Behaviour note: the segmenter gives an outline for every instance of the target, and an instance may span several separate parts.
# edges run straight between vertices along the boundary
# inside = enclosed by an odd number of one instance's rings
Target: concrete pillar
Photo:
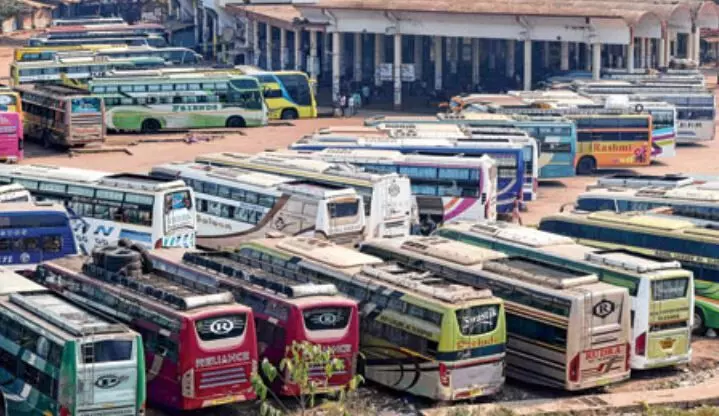
[[[569,43],[565,41],[563,41],[560,45],[560,70],[564,71],[568,71],[569,69]]]
[[[664,54],[665,52],[664,65],[668,66],[669,62],[672,58],[672,47],[671,43],[672,37],[671,31],[667,30],[665,33],[665,36],[663,40],[664,44]]]
[[[450,69],[450,74],[456,74],[458,71],[458,38],[452,37],[447,39],[449,51]]]
[[[532,82],[532,41],[527,38],[524,42],[524,62],[523,66],[524,70],[523,76],[524,80],[524,90],[527,91],[531,90]]]
[[[487,53],[488,57],[488,67],[490,71],[496,70],[497,48],[497,44],[498,40],[490,39],[487,41],[488,45],[488,49]]]
[[[202,47],[203,53],[207,54],[208,52],[208,42],[209,38],[207,33],[208,31],[208,18],[206,10],[203,7],[202,18]]]
[[[332,50],[330,47],[330,37],[331,39],[330,33],[326,32],[322,32],[323,48],[323,55],[321,59],[321,69],[320,74],[326,74],[331,71],[331,62]]]
[[[301,29],[294,29],[294,69],[298,71],[302,69],[302,33]]]
[[[354,36],[354,72],[353,70],[354,81],[361,82],[363,78],[362,75],[362,49],[363,33],[355,33]]]
[[[574,43],[574,68],[579,69],[580,67],[580,43]]]
[[[666,60],[666,31],[662,31],[662,37],[658,41],[658,67],[662,68],[666,66],[667,61]]]
[[[516,64],[515,62],[516,48],[515,46],[516,42],[514,39],[508,39],[507,42],[507,49],[506,72],[506,76],[510,77],[514,77]],[[531,48],[531,41],[530,46]]]
[[[480,45],[480,39],[476,38],[472,38],[471,42],[472,46],[472,51],[471,55],[472,63],[472,79],[473,87],[480,83],[481,54]]]
[[[646,68],[646,59],[645,48],[644,39],[642,38],[638,38],[638,44],[639,64],[639,68]]]
[[[592,46],[592,76],[593,80],[600,80],[601,60],[601,43],[594,43]]]
[[[384,63],[384,34],[375,34],[374,41],[375,41],[374,54],[374,69],[375,77],[374,75],[375,85],[378,87],[382,85],[382,81],[379,76],[379,68],[381,63]]]
[[[652,58],[651,43],[650,38],[644,38],[643,41],[643,49],[644,55],[643,59],[644,63],[644,68],[649,69],[647,68],[651,68],[652,64]]]
[[[402,53],[402,35],[399,33],[394,33],[394,44],[393,75],[394,105],[395,109],[401,108],[402,100],[402,84],[401,75]]]
[[[288,62],[288,58],[289,56],[287,46],[287,30],[283,28],[280,28],[280,68],[278,69],[282,70],[286,69]]]
[[[434,53],[435,61],[434,59],[435,85],[435,90],[441,90],[442,88],[443,74],[442,76],[443,62],[442,46],[443,38],[440,36],[436,36],[433,38],[434,46]]]
[[[260,56],[261,52],[260,48],[259,35],[259,22],[255,20],[252,23],[253,45],[253,66],[259,66]]]
[[[270,24],[266,24],[265,46],[266,60],[266,70],[270,71],[273,69],[272,66],[272,27]]]
[[[630,73],[634,72],[635,68],[634,51],[635,47],[634,42],[634,36],[630,35],[629,43],[627,46],[627,50],[625,60],[626,58],[626,67],[628,72]]]
[[[314,87],[314,93],[317,94],[317,80],[319,71],[318,58],[318,37],[320,36],[319,32],[314,30],[310,30],[309,34],[310,46],[310,58],[308,63],[310,76],[312,83]]]
[[[423,61],[424,63],[423,54],[423,36],[414,36],[414,45],[413,60],[415,68],[415,73],[416,79],[421,80],[423,77]]]
[[[584,44],[585,50],[585,68],[586,72],[591,70],[592,58],[591,45],[590,43],[586,43]]]
[[[337,32],[332,32],[332,96],[333,102],[337,102],[339,99],[341,81],[340,74],[341,66],[340,68],[341,46],[341,34]]]
[[[693,54],[692,59],[696,61],[698,63],[700,63],[700,55],[701,51],[700,44],[700,29],[698,28],[694,28],[694,30],[692,34],[693,42]]]
[[[193,20],[194,28],[195,42],[199,44],[201,42],[200,35],[199,17],[198,14],[197,0],[194,0],[192,4],[193,6]]]
[[[547,68],[549,68],[550,64],[550,45],[551,45],[549,41],[544,41],[542,47],[542,67],[546,69]]]

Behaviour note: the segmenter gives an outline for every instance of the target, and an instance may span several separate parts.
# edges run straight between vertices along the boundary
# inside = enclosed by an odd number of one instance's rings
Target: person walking
[[[363,105],[369,105],[371,97],[371,91],[369,85],[365,84],[366,85],[363,85],[361,89],[363,101]]]
[[[347,104],[347,98],[346,94],[342,93],[341,93],[339,97],[339,105],[341,113],[341,116],[344,117],[346,116]]]

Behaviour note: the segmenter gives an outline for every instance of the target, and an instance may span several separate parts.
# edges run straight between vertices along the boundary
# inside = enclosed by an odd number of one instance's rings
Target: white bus
[[[361,251],[388,261],[411,265],[429,272],[440,273],[443,277],[461,284],[490,288],[494,294],[505,301],[507,324],[507,375],[523,381],[566,390],[584,390],[628,379],[630,375],[631,337],[630,317],[631,301],[626,289],[600,282],[594,274],[522,256],[506,256],[498,252],[439,237],[425,237],[411,236],[407,238],[366,240],[361,246]],[[480,256],[486,259],[477,261]]]
[[[70,214],[72,225],[82,253],[90,253],[94,248],[114,244],[121,239],[128,239],[147,247],[176,247],[195,248],[196,211],[193,191],[180,180],[168,181],[141,175],[123,173],[115,174],[106,172],[42,165],[24,165],[20,166],[0,165],[0,184],[19,184],[28,190],[37,201],[49,200],[64,204]]]
[[[465,243],[503,252],[508,255],[519,255],[596,274],[601,281],[627,289],[632,300],[632,337],[633,343],[631,365],[633,369],[657,368],[687,363],[691,360],[691,333],[694,304],[693,279],[692,272],[682,268],[678,261],[665,261],[619,249],[603,250],[576,243],[572,238],[510,223],[485,221],[476,223],[456,222],[448,224],[437,230],[436,235]]]
[[[197,162],[207,165],[233,167],[259,172],[284,176],[342,188],[353,187],[364,199],[365,214],[367,218],[366,237],[392,237],[408,235],[412,225],[416,223],[416,211],[412,205],[410,179],[394,173],[380,175],[364,172],[355,167],[314,160],[305,160],[297,158],[285,158],[272,152],[261,153],[256,155],[225,152],[196,156]]]
[[[326,149],[318,152],[304,152],[282,151],[272,152],[271,156],[293,159],[319,160],[332,163],[349,164],[359,167],[365,171],[382,174],[395,173],[406,176],[410,179],[415,202],[418,210],[419,220],[422,226],[430,223],[439,224],[452,220],[460,220],[475,221],[483,219],[497,219],[497,164],[490,156],[473,157],[414,155],[406,155],[396,151],[386,151],[362,149]]]
[[[32,202],[31,195],[23,186],[17,184],[10,184],[6,185],[0,185],[0,203],[19,202]]]
[[[38,284],[6,269],[0,269],[0,372],[3,382],[0,386],[0,414],[13,416],[28,415],[125,415],[129,416],[144,415],[146,402],[145,377],[145,359],[142,340],[139,334],[122,325],[95,314]]]
[[[363,238],[366,224],[363,199],[351,188],[337,188],[319,183],[235,168],[216,167],[190,162],[177,162],[154,166],[149,174],[153,177],[182,180],[195,191],[197,211],[197,241],[200,246],[216,249],[236,246],[247,239],[264,237],[269,231],[289,235],[312,235],[339,243],[356,243]]]

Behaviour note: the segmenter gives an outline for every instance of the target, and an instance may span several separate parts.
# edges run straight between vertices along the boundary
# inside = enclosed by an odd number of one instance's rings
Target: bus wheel
[[[697,335],[704,335],[707,330],[705,322],[704,317],[703,311],[699,308],[695,307],[694,312],[694,321],[692,329],[692,332]]]
[[[595,171],[596,167],[596,162],[594,158],[590,157],[584,157],[579,160],[577,166],[576,171],[578,175],[587,175],[591,174]]]
[[[281,115],[281,119],[286,120],[293,120],[298,118],[298,114],[296,110],[294,109],[284,109]]]
[[[158,120],[152,119],[147,119],[142,122],[141,129],[142,133],[154,133],[158,132],[161,128],[161,124]]]
[[[245,120],[241,117],[237,116],[233,116],[226,120],[226,127],[231,128],[240,128],[245,127]]]

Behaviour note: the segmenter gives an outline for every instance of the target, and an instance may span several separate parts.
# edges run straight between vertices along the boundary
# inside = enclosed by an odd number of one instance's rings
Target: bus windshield
[[[165,232],[169,232],[184,227],[192,227],[194,223],[192,216],[192,198],[188,190],[183,190],[165,194],[165,203],[164,207],[165,217]]]
[[[247,325],[247,314],[233,314],[229,315],[214,316],[206,319],[198,320],[195,325],[198,335],[201,340],[206,342],[238,337],[242,336]]]
[[[2,111],[6,111],[13,110],[9,107],[13,106],[13,107],[17,105],[17,98],[14,93],[0,93],[0,110]]]
[[[479,335],[491,332],[496,328],[499,316],[499,305],[495,304],[479,305],[469,308],[457,310],[456,315],[461,333],[466,336],[475,335]]]
[[[91,343],[84,343],[81,349],[83,356],[83,363],[88,364],[92,364],[122,361],[127,361],[132,359],[132,351],[134,342],[131,340],[102,340]]]
[[[329,208],[330,217],[333,218],[352,217],[357,215],[359,208],[359,199],[351,202],[333,202],[328,204]]]
[[[83,97],[81,98],[73,98],[71,101],[71,113],[96,113],[101,112],[101,99],[97,97]]]
[[[679,278],[652,281],[652,294],[653,300],[658,301],[668,300],[682,298],[686,297],[686,293],[689,285],[689,279],[685,277]]]
[[[305,327],[308,331],[331,330],[343,329],[347,327],[349,323],[352,309],[349,307],[317,307],[303,310],[303,318]]]
[[[263,106],[263,100],[258,83],[251,80],[230,80],[230,90],[228,96],[228,104],[235,104],[248,109],[261,110]]]
[[[283,84],[292,101],[299,105],[306,106],[312,105],[312,95],[308,79],[306,76],[299,74],[278,74],[277,77]]]

